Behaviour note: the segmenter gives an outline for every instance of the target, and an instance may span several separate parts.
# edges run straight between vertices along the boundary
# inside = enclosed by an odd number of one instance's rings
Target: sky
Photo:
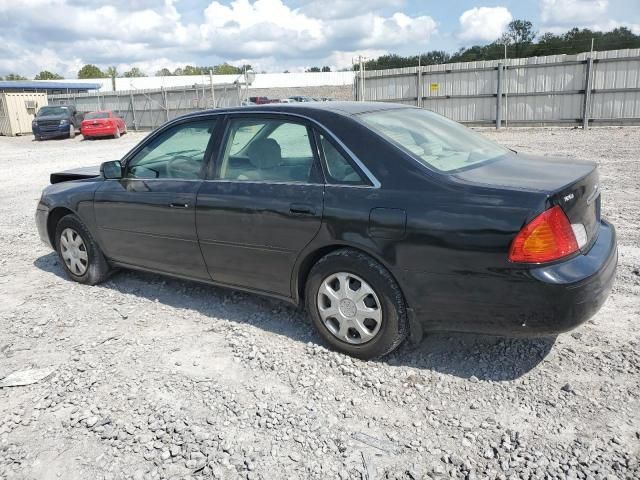
[[[82,65],[92,63],[102,68],[115,64],[121,73],[135,66],[151,75],[164,66],[170,69],[186,65],[213,65],[225,62],[238,65],[249,63],[255,70],[268,72],[301,71],[308,67],[329,65],[333,70],[350,66],[354,57],[361,55],[371,58],[387,53],[412,54],[437,49],[452,52],[462,47],[492,41],[499,37],[513,18],[531,20],[538,32],[563,32],[573,27],[607,30],[625,25],[640,35],[640,0],[505,0],[496,2],[464,0],[106,0],[0,0],[0,74],[17,73],[31,78],[41,70],[53,71],[73,79]]]

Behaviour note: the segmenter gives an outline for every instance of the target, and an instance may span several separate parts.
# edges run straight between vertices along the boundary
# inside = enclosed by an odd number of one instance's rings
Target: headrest
[[[261,169],[269,169],[280,165],[282,160],[281,155],[281,147],[274,139],[264,138],[255,141],[250,144],[247,152],[249,160],[254,167]]]

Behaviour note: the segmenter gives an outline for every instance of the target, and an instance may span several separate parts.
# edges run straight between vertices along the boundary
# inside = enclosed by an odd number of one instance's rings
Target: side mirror
[[[100,168],[100,172],[102,176],[106,179],[118,179],[122,178],[123,174],[123,169],[122,164],[118,161],[109,161],[101,164]]]

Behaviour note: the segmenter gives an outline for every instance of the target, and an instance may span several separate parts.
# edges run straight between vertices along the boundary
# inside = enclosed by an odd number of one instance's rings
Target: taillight
[[[536,217],[531,222],[524,226],[512,242],[509,252],[509,258],[510,262],[534,263],[541,263],[553,261],[569,255],[577,251],[579,247],[572,226],[567,217],[559,206],[555,206]]]

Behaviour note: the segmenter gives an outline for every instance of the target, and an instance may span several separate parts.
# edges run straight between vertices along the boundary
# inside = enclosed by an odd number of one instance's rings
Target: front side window
[[[507,154],[508,150],[483,136],[469,129],[458,123],[427,110],[415,108],[402,108],[362,114],[360,118],[365,124],[407,152],[423,164],[433,169],[446,173],[468,168],[497,158]]]
[[[151,141],[128,162],[126,177],[150,179],[159,178],[192,179],[199,179],[205,159],[205,155],[216,120],[202,120],[178,125],[165,132]]]
[[[272,119],[257,120],[253,119],[232,119],[229,125],[219,171],[219,179],[250,181],[294,182],[309,183],[313,173],[314,157],[307,126],[299,123]]]

